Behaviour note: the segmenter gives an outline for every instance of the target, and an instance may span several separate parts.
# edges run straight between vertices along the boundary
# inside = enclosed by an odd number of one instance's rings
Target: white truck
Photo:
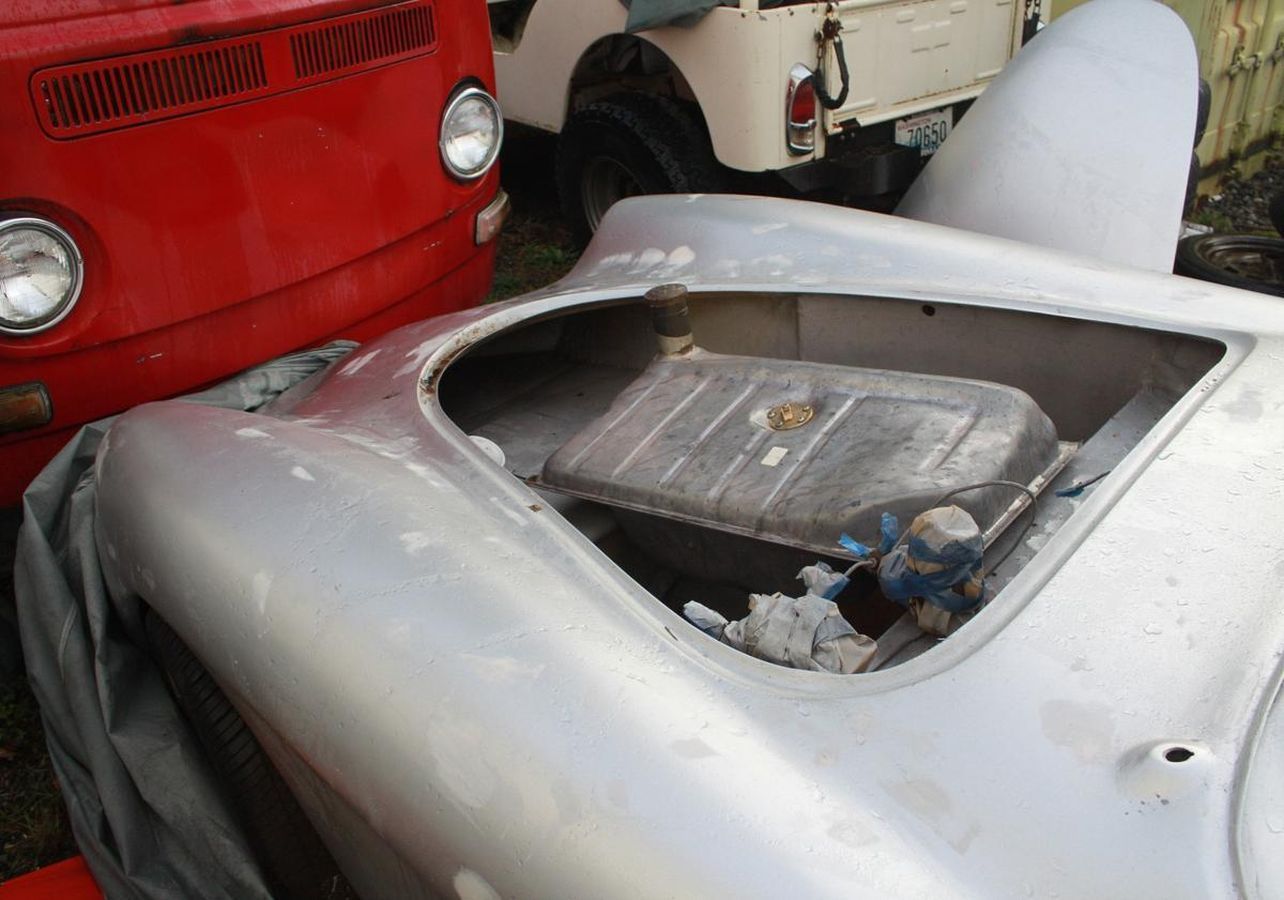
[[[559,192],[568,219],[582,237],[592,232],[611,203],[632,194],[718,191],[741,179],[737,173],[776,173],[795,191],[868,198],[903,190],[969,105],[1019,48],[1039,18],[1038,0],[849,0],[792,3],[782,0],[633,0],[631,10],[618,0],[490,0],[490,8],[499,96],[508,120],[560,134],[556,166]],[[629,33],[630,18],[647,4],[669,9],[686,5],[696,11],[683,26],[668,24]]]

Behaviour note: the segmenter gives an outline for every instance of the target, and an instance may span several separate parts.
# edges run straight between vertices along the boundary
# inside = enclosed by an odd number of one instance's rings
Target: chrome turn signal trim
[[[795,63],[790,70],[785,106],[786,131],[786,145],[789,152],[794,155],[803,155],[813,153],[816,148],[815,128],[816,124],[814,92],[814,73],[801,63]],[[801,91],[812,97],[811,108],[803,117],[795,118],[794,105]]]
[[[475,244],[480,246],[495,238],[500,232],[511,211],[511,206],[509,197],[505,191],[501,189],[487,206],[477,214],[475,222]]]

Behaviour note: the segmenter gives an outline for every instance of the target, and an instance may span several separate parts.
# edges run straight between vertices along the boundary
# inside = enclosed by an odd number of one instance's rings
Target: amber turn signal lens
[[[18,385],[0,389],[0,435],[40,427],[47,424],[52,420],[53,408],[48,392],[43,384],[37,382]]]

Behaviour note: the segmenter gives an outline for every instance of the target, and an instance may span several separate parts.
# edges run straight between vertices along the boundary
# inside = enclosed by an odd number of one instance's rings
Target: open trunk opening
[[[1105,475],[1224,354],[1224,346],[1204,339],[1131,327],[981,307],[921,304],[893,299],[759,294],[686,297],[696,349],[659,352],[651,315],[640,299],[575,311],[501,333],[455,360],[439,382],[442,407],[464,432],[495,442],[508,470],[534,487],[561,514],[658,600],[678,612],[692,600],[733,620],[746,616],[749,594],[803,594],[799,570],[820,561],[843,573],[856,559],[838,543],[841,533],[875,546],[882,513],[894,513],[903,529],[920,513],[948,501],[969,513],[984,536],[985,602],[953,617],[930,635],[904,606],[887,599],[874,572],[859,567],[834,601],[846,622],[879,642],[870,670],[897,664],[926,650],[982,610],[1070,517],[1081,499],[1057,494]]]

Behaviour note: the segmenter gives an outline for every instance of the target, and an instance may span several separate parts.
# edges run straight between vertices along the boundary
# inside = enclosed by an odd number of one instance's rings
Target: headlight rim
[[[448,174],[455,179],[465,183],[471,183],[485,176],[494,166],[498,159],[504,136],[504,122],[502,110],[496,98],[475,82],[467,82],[453,92],[441,116],[439,128],[439,151],[442,163]],[[472,98],[480,98],[493,111],[496,121],[496,139],[483,164],[473,172],[467,172],[456,169],[447,152],[447,140],[446,125],[453,113],[466,101]]]
[[[10,231],[25,228],[43,232],[62,245],[67,252],[72,270],[72,283],[65,297],[48,318],[37,319],[33,325],[12,325],[0,316],[0,335],[24,337],[42,333],[61,323],[74,309],[81,295],[84,279],[84,259],[78,244],[66,229],[49,219],[32,213],[0,211],[0,236]]]

